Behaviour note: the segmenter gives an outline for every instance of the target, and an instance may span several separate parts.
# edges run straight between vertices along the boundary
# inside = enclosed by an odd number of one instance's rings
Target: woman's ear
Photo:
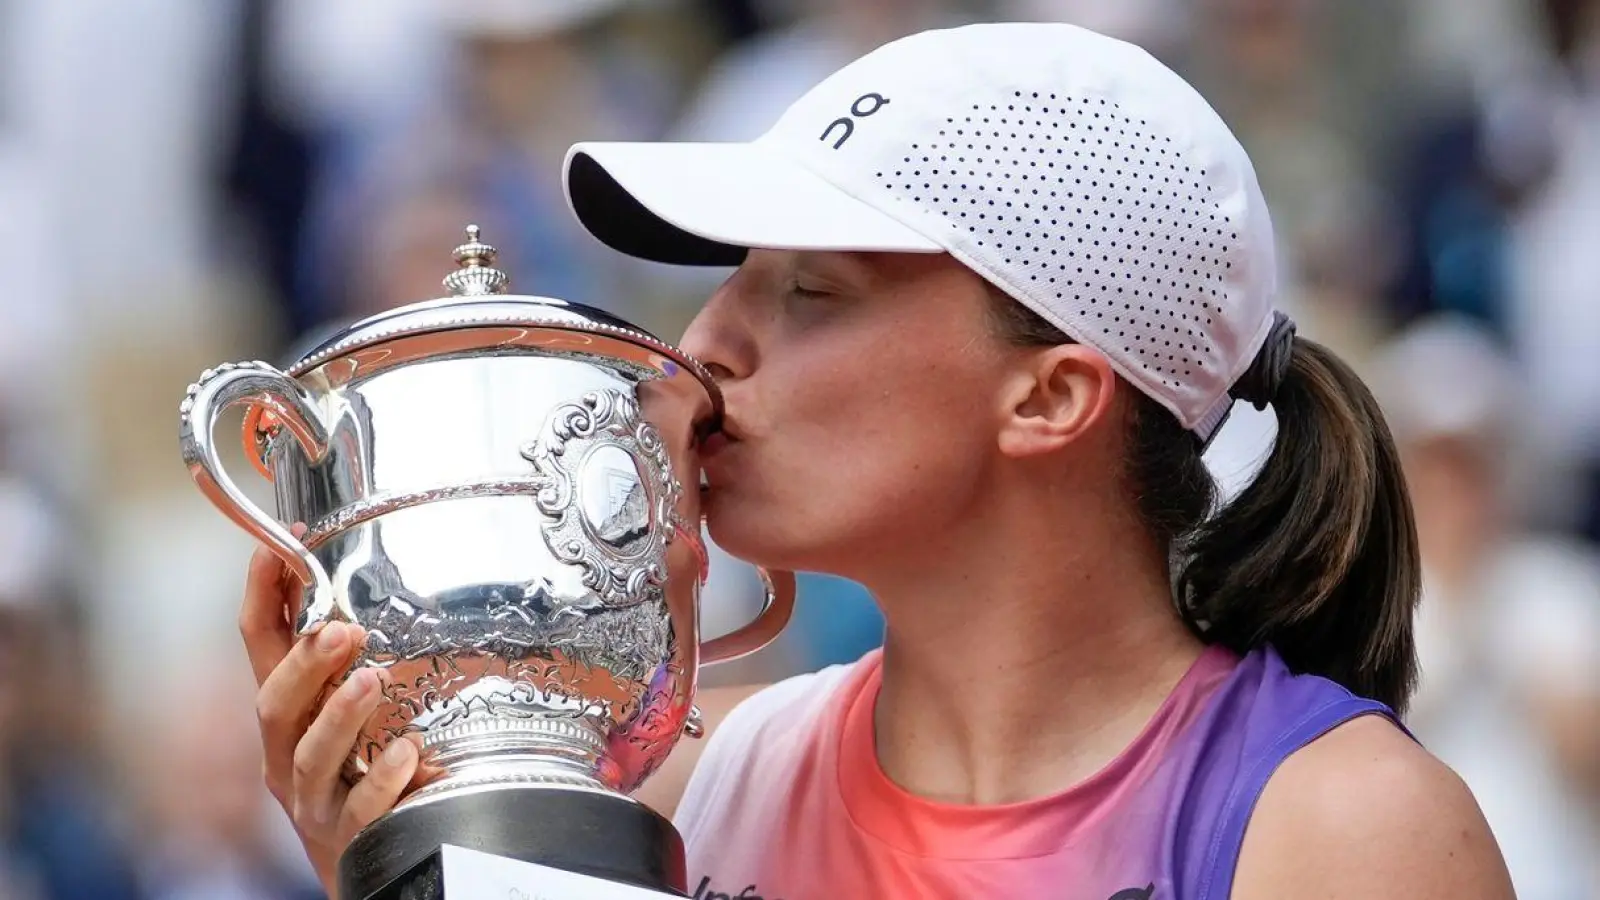
[[[1093,348],[1079,344],[1063,344],[1029,351],[1013,377],[1009,378],[1001,397],[1002,426],[999,437],[1001,451],[1009,456],[1020,457],[1050,453],[1069,445],[1106,420],[1116,394],[1118,378],[1105,356]]]

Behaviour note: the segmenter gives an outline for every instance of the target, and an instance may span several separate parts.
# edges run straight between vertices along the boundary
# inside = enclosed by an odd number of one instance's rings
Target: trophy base
[[[445,796],[422,804],[400,807],[359,833],[339,860],[338,900],[465,900],[447,895],[442,875],[440,847],[449,844],[516,860],[548,866],[680,897],[687,896],[683,841],[667,818],[628,798],[594,791],[530,787],[493,789]]]

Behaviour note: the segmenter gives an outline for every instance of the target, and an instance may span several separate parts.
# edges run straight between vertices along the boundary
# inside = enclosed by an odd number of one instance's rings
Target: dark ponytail
[[[1271,400],[1279,430],[1269,457],[1253,482],[1230,503],[1212,514],[1217,492],[1197,440],[1164,407],[1140,394],[1132,418],[1126,476],[1143,521],[1174,556],[1177,608],[1198,635],[1242,654],[1269,643],[1293,671],[1326,677],[1403,713],[1418,676],[1412,625],[1421,579],[1414,519],[1395,444],[1374,397],[1357,375],[1325,347],[1287,332],[1267,346],[1235,392],[1262,405]],[[994,306],[1001,334],[1018,344],[1041,345],[1067,343],[1065,336],[1014,300],[1002,296]]]
[[[1240,650],[1270,642],[1293,669],[1323,675],[1403,713],[1418,676],[1412,627],[1422,577],[1414,519],[1395,444],[1376,400],[1357,375],[1330,351],[1314,342],[1294,337],[1286,373],[1271,402],[1279,427],[1273,449],[1255,480],[1215,516],[1203,521],[1180,545],[1185,558],[1178,579],[1180,607],[1209,640]]]

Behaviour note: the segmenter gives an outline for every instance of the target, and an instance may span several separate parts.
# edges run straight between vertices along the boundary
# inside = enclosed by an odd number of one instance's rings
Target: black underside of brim
[[[587,230],[603,243],[627,255],[661,263],[695,266],[738,266],[743,262],[748,249],[699,237],[683,230],[661,218],[640,203],[588,154],[579,153],[572,158],[568,168],[569,195],[575,214]]]

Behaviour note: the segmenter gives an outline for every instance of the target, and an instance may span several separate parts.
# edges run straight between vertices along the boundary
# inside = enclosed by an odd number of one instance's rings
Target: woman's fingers
[[[294,642],[287,608],[297,594],[294,581],[280,557],[262,545],[255,550],[249,564],[243,601],[239,617],[239,627],[257,683],[262,685],[288,653]]]
[[[316,705],[329,682],[348,667],[359,648],[362,631],[358,626],[330,622],[314,635],[295,644],[266,679],[257,695],[257,711],[261,730],[268,785],[279,798],[286,797],[294,782],[293,766],[298,749],[313,721]]]
[[[261,544],[253,553],[248,566],[244,598],[239,617],[239,626],[258,685],[263,684],[296,641],[293,625],[304,586],[275,552]],[[303,522],[290,525],[290,532],[298,540],[309,530]]]
[[[350,790],[346,799],[338,831],[341,835],[352,837],[380,816],[392,809],[413,778],[420,754],[411,739],[402,737],[392,741],[382,754],[374,761],[365,777]]]
[[[352,673],[349,679],[330,696],[293,751],[293,779],[294,817],[305,826],[318,829],[328,829],[335,825],[344,805],[345,790],[342,778],[343,766],[358,738],[360,730],[382,699],[379,670],[361,667]]]

